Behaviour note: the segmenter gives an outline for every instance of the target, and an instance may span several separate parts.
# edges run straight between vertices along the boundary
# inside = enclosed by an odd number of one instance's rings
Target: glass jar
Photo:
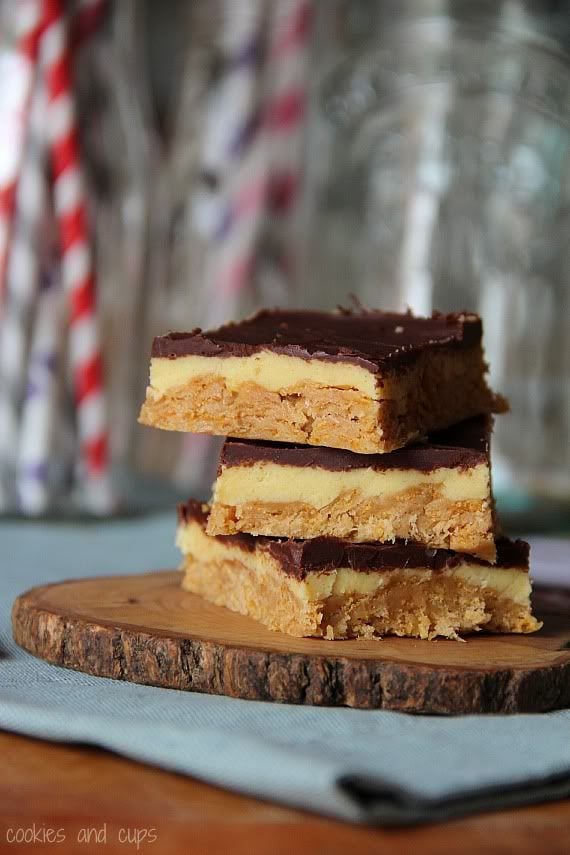
[[[492,385],[510,399],[512,413],[497,419],[494,440],[495,488],[500,509],[511,526],[560,527],[570,521],[570,67],[562,46],[549,32],[567,33],[570,13],[557,19],[530,13],[523,3],[486,3],[366,4],[355,1],[322,5],[318,28],[309,137],[304,225],[303,277],[306,304],[334,306],[352,292],[364,305],[426,313],[467,309],[482,313]]]

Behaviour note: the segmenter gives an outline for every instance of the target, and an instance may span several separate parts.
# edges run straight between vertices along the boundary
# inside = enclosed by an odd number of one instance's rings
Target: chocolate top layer
[[[432,434],[427,442],[414,444],[405,448],[383,454],[359,454],[345,450],[263,441],[226,439],[220,457],[219,472],[226,467],[249,466],[264,462],[303,468],[318,468],[336,472],[367,468],[376,470],[409,469],[428,472],[441,467],[466,469],[488,461],[491,418],[484,416],[465,421],[451,428]]]
[[[152,356],[172,359],[188,355],[227,357],[249,356],[263,350],[304,359],[317,359],[326,361],[355,363],[375,373],[382,367],[393,367],[413,360],[426,348],[445,346],[464,348],[480,343],[482,331],[481,322],[477,315],[464,313],[444,315],[437,313],[429,318],[415,317],[411,313],[403,314],[363,310],[356,312],[344,310],[333,313],[326,312],[271,309],[261,311],[252,317],[239,323],[230,323],[216,330],[205,332],[198,328],[190,332],[173,333],[155,338],[152,347]]]
[[[325,572],[340,568],[350,568],[356,571],[378,571],[407,568],[423,568],[437,571],[453,568],[464,562],[490,567],[505,567],[524,570],[528,569],[529,545],[521,540],[512,541],[506,538],[497,538],[497,563],[493,565],[473,556],[447,550],[430,548],[413,542],[379,543],[356,543],[332,537],[322,537],[309,540],[298,540],[241,534],[215,537],[219,540],[251,552],[257,549],[268,553],[280,563],[282,571],[301,580],[310,572]],[[184,523],[194,520],[204,527],[207,521],[207,507],[192,500],[185,505],[179,505],[179,520]]]

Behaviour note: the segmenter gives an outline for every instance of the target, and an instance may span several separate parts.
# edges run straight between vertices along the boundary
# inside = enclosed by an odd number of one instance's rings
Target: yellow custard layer
[[[389,582],[391,573],[406,573],[406,579],[428,580],[432,576],[438,575],[453,576],[480,588],[488,589],[518,605],[528,606],[531,588],[529,575],[525,568],[508,568],[488,566],[475,563],[466,558],[464,562],[455,567],[437,571],[419,568],[369,571],[357,571],[350,568],[340,568],[330,571],[312,571],[302,580],[287,576],[288,581],[305,600],[312,601],[342,594],[369,594],[380,589]],[[208,536],[199,524],[191,521],[178,527],[176,544],[184,555],[191,555],[201,562],[236,561],[253,569],[260,568],[280,570],[279,562],[261,550],[249,551],[221,538]]]
[[[155,357],[150,360],[150,386],[155,393],[163,394],[172,389],[183,386],[194,378],[210,375],[223,377],[231,392],[245,383],[252,382],[270,391],[279,393],[306,383],[339,389],[358,390],[374,401],[386,397],[385,391],[377,382],[375,374],[354,364],[340,362],[334,363],[314,359],[309,360],[263,351],[246,357],[207,357],[196,355],[183,356],[175,359]]]
[[[287,465],[280,465],[265,461],[251,465],[224,467],[215,482],[213,502],[227,505],[237,505],[249,502],[274,502],[283,503],[302,502],[320,509],[330,504],[344,493],[355,490],[366,498],[385,497],[419,485],[439,485],[443,497],[451,501],[490,500],[490,480],[488,466],[483,463],[469,469],[440,468],[427,472],[410,469],[375,470],[370,467],[345,471],[333,471],[317,468],[304,468]]]

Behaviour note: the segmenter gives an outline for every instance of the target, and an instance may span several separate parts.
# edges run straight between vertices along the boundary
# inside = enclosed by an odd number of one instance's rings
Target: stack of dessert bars
[[[140,422],[163,429],[226,435],[210,507],[192,500],[179,508],[178,544],[184,556],[183,588],[220,605],[254,618],[272,629],[298,636],[318,636],[330,639],[389,635],[456,638],[477,630],[526,633],[541,627],[530,611],[529,545],[500,536],[494,512],[489,453],[492,413],[504,411],[506,402],[487,388],[480,317],[472,314],[435,315],[427,318],[368,310],[325,312],[265,310],[244,321],[209,332],[170,333],[153,342],[149,384]]]

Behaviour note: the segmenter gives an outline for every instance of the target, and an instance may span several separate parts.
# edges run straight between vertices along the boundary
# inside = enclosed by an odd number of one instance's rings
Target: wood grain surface
[[[93,748],[56,745],[0,732],[2,771],[0,778],[0,853],[49,852],[98,855],[117,855],[131,852],[152,855],[321,855],[346,855],[351,852],[366,855],[510,855],[567,855],[570,850],[570,800],[495,813],[486,813],[438,825],[409,828],[367,828],[345,824],[229,793],[181,776],[143,766]],[[34,828],[41,833],[42,828],[63,831],[64,841],[53,845],[8,843],[7,836]],[[105,829],[105,841],[95,842],[93,832]],[[91,843],[77,842],[86,831],[92,835]],[[150,831],[157,835],[151,844]]]
[[[332,642],[318,639],[298,639],[268,630],[256,622],[181,591],[179,573],[166,571],[136,576],[112,577],[65,582],[33,589],[16,599],[13,610],[13,630],[16,641],[30,652],[55,664],[96,675],[164,687],[221,694],[243,698],[320,705],[343,705],[427,713],[504,713],[544,711],[570,706],[570,611],[561,597],[537,598],[537,612],[546,622],[541,632],[529,636],[476,634],[463,643],[445,640],[427,641],[392,638]]]

